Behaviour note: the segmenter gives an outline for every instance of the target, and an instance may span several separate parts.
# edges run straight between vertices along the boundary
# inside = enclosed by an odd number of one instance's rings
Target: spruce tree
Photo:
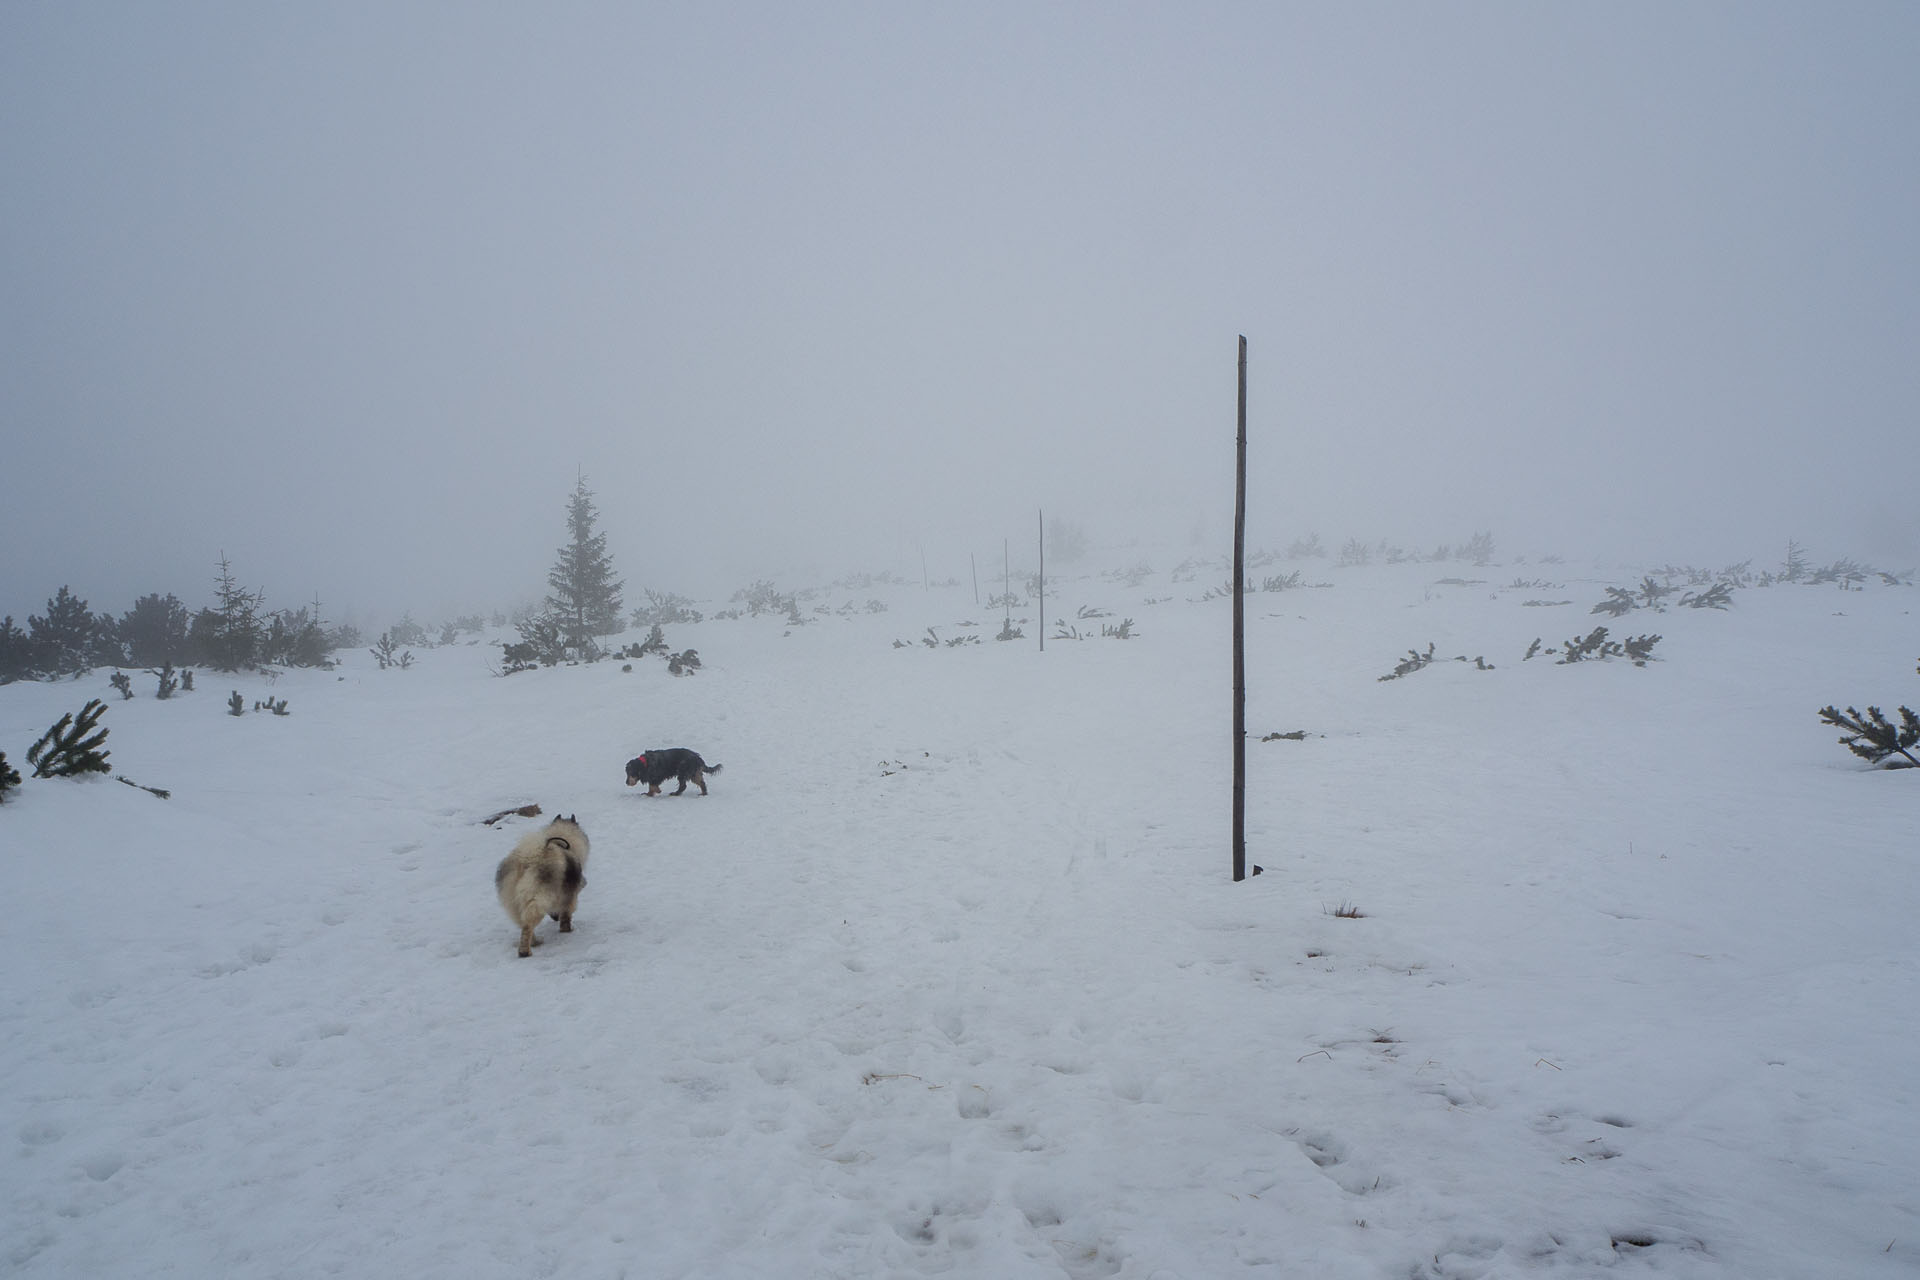
[[[263,594],[240,587],[223,552],[218,562],[220,572],[216,579],[216,604],[195,616],[190,634],[202,662],[218,670],[235,671],[257,665],[265,633],[262,617]]]
[[[546,601],[548,613],[559,627],[569,647],[589,648],[594,636],[615,634],[623,629],[622,581],[615,576],[604,533],[595,533],[597,512],[582,475],[568,504],[569,542],[559,549],[557,561],[547,577],[551,591]]]
[[[185,605],[174,596],[154,593],[137,598],[132,609],[121,617],[118,628],[120,638],[126,647],[128,663],[141,667],[155,667],[184,658],[191,617]]]
[[[85,600],[73,595],[64,584],[48,602],[46,616],[29,616],[29,647],[34,667],[51,675],[68,675],[87,669],[95,640],[96,622]]]
[[[22,778],[19,772],[7,763],[5,752],[0,752],[0,800],[4,800],[5,792],[11,788],[16,788],[22,783]]]
[[[13,617],[9,615],[0,620],[0,685],[24,678],[31,674],[31,650],[29,638],[15,623]]]

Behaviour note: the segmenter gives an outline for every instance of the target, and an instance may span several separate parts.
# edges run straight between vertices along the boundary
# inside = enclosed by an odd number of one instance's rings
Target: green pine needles
[[[108,735],[108,729],[95,727],[107,707],[104,702],[94,699],[87,702],[77,717],[72,713],[65,714],[28,750],[27,759],[36,778],[72,776],[95,772],[110,772],[106,752],[99,748]]]
[[[1898,707],[1899,723],[1890,722],[1877,707],[1869,706],[1864,716],[1851,705],[1842,713],[1831,704],[1819,712],[1820,721],[1846,731],[1838,740],[1857,756],[1881,768],[1920,768],[1920,757],[1916,757],[1915,750],[1920,747],[1920,719],[1912,709],[1905,706]],[[1893,760],[1896,755],[1904,760]]]

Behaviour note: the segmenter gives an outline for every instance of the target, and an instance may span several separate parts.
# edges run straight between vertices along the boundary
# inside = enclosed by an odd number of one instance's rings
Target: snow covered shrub
[[[0,684],[6,684],[30,675],[30,652],[28,636],[14,622],[10,615],[0,620]]]
[[[1495,546],[1492,534],[1488,532],[1475,532],[1470,540],[1459,548],[1459,556],[1478,567],[1484,567],[1490,563],[1495,553]]]
[[[4,801],[5,793],[8,789],[16,788],[21,784],[22,778],[19,772],[8,764],[4,752],[0,752],[0,801]]]
[[[1371,556],[1369,547],[1356,538],[1350,538],[1342,547],[1335,561],[1335,567],[1363,567],[1369,565]]]
[[[1621,588],[1607,586],[1608,599],[1596,604],[1590,609],[1590,613],[1597,614],[1604,613],[1611,616],[1620,617],[1633,610],[1637,604],[1636,594]]]
[[[1432,663],[1434,659],[1435,644],[1431,641],[1427,650],[1424,654],[1410,648],[1408,657],[1401,662],[1388,674],[1378,678],[1380,682],[1397,679],[1424,668]]]
[[[797,601],[794,595],[780,593],[770,580],[759,580],[735,592],[731,599],[744,604],[749,615],[758,616],[764,613],[797,613]]]
[[[243,716],[246,710],[245,702],[241,694],[236,690],[231,692],[227,705],[228,714],[235,717]]]
[[[111,620],[104,617],[97,619],[89,612],[87,601],[73,595],[64,584],[47,603],[45,616],[30,616],[28,620],[28,644],[31,663],[39,671],[49,675],[62,676],[81,672],[91,665],[100,627],[103,622],[111,627]]]
[[[260,661],[267,663],[277,663],[288,666],[329,669],[334,665],[329,656],[328,635],[319,618],[320,603],[316,598],[311,607],[277,611],[269,616],[262,639]]]
[[[545,613],[530,613],[516,622],[520,638],[519,642],[502,642],[504,660],[503,675],[531,669],[536,665],[551,667],[566,659],[566,645],[560,621]]]
[[[95,727],[107,707],[99,699],[87,701],[77,717],[72,713],[65,714],[28,750],[27,759],[35,777],[73,776],[93,772],[108,772],[107,752],[99,749],[109,733],[104,727],[95,732]]]
[[[117,629],[129,663],[143,668],[159,664],[185,654],[191,616],[185,605],[174,596],[153,593],[137,598],[132,609],[121,617]]]
[[[634,625],[690,624],[702,621],[704,616],[692,607],[692,601],[684,597],[667,592],[657,593],[651,590],[643,590],[647,604],[632,611],[632,621]]]
[[[277,716],[285,716],[289,715],[287,700],[283,698],[276,700],[269,697],[263,700],[256,700],[252,709],[256,712],[266,710]]]
[[[1312,558],[1324,558],[1327,554],[1317,533],[1311,533],[1305,538],[1294,541],[1287,550],[1286,559],[1293,560]]]
[[[1538,637],[1529,648],[1523,661],[1541,653],[1551,654],[1560,653],[1557,665],[1565,665],[1587,660],[1605,660],[1615,657],[1625,657],[1636,666],[1644,667],[1651,658],[1652,647],[1663,638],[1657,634],[1630,637],[1623,641],[1610,640],[1607,628],[1599,625],[1585,637],[1567,640],[1562,648],[1542,648]]]
[[[393,667],[410,668],[413,658],[411,650],[399,651],[399,644],[393,632],[383,632],[377,645],[368,650],[377,662],[379,669],[383,670]]]
[[[1731,585],[1723,580],[1706,591],[1688,593],[1682,596],[1679,602],[1682,607],[1724,609],[1728,608],[1731,602]]]
[[[110,685],[116,690],[122,694],[123,700],[131,700],[134,696],[131,685],[131,680],[124,672],[116,671],[109,678]]]
[[[668,669],[670,674],[676,676],[691,675],[701,667],[701,661],[696,650],[689,648],[680,653],[669,655],[668,660]]]
[[[426,628],[412,619],[410,613],[403,613],[403,618],[382,635],[383,642],[390,637],[392,646],[403,646],[416,645],[429,648],[430,638]]]
[[[1870,572],[1875,572],[1868,567],[1849,558],[1843,558],[1827,566],[1812,570],[1803,579],[1808,585],[1836,584],[1843,590],[1858,590]]]
[[[1663,610],[1659,602],[1665,596],[1672,593],[1675,589],[1662,583],[1658,583],[1650,576],[1643,576],[1643,582],[1635,598],[1637,603],[1642,607]]]
[[[1792,582],[1800,580],[1808,571],[1810,567],[1803,547],[1796,540],[1788,539],[1786,558],[1777,576],[1780,581]]]
[[[1394,680],[1422,669],[1432,664],[1435,660],[1435,644],[1430,642],[1428,649],[1425,653],[1415,650],[1409,650],[1408,657],[1400,662],[1389,674],[1377,678],[1379,682]],[[1463,655],[1457,655],[1451,660],[1461,662],[1473,662],[1478,670],[1494,670],[1493,665],[1486,662],[1483,655],[1470,659]]]
[[[635,659],[658,653],[664,657],[668,652],[668,646],[661,626],[657,622],[652,626],[646,641],[633,643],[618,651],[615,656],[623,658]]]
[[[1864,716],[1850,705],[1843,715],[1832,704],[1818,712],[1822,722],[1847,731],[1838,741],[1857,756],[1883,768],[1920,768],[1920,758],[1913,753],[1920,744],[1920,716],[1906,706],[1899,707],[1900,724],[1896,725],[1885,718],[1879,708],[1870,706]],[[1890,760],[1896,754],[1904,758],[1904,763]]]

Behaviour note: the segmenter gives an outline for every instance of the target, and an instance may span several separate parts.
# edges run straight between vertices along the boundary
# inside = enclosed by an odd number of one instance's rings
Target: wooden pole
[[[1239,339],[1235,523],[1234,527],[1232,628],[1233,730],[1232,877],[1237,883],[1246,877],[1245,826],[1245,754],[1246,750],[1244,642],[1244,561],[1246,478],[1247,341],[1243,334]]]
[[[1044,629],[1044,513],[1042,508],[1039,513],[1039,564],[1038,587],[1039,633],[1039,648],[1043,653],[1045,636]]]

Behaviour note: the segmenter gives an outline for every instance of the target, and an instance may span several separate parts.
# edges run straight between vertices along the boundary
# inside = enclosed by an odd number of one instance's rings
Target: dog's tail
[[[721,771],[723,766],[716,763],[704,765],[703,772],[707,774],[716,774]]]

